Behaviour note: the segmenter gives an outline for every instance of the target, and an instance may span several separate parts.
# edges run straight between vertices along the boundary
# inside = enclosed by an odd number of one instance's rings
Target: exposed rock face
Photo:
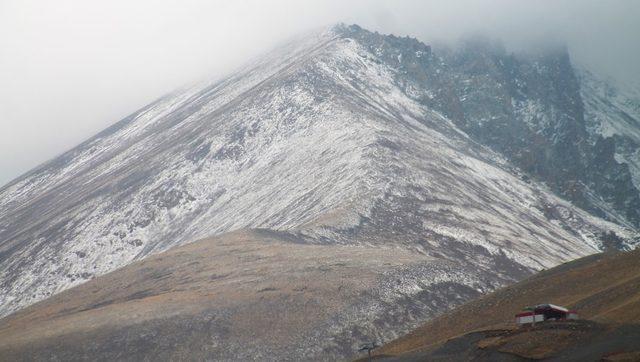
[[[640,188],[640,90],[626,86],[618,87],[599,78],[587,70],[579,68],[578,73],[581,86],[581,93],[585,108],[585,119],[588,131],[592,139],[596,142],[600,139],[602,152],[609,154],[613,153],[617,161],[628,166],[635,188]],[[624,190],[620,188],[621,197],[624,197]],[[604,143],[600,138],[605,138]]]
[[[399,317],[395,296],[389,304],[379,295],[374,297],[388,321],[384,332],[390,335],[401,332],[456,302],[505,285],[541,269],[609,247],[628,248],[638,242],[633,211],[637,196],[626,165],[609,162],[621,151],[586,128],[578,83],[565,52],[526,58],[508,56],[495,47],[475,42],[460,50],[438,52],[414,39],[374,34],[355,26],[340,26],[296,39],[220,81],[200,84],[165,96],[70,151],[0,189],[0,315],[5,315],[66,289],[150,255],[200,238],[245,228],[259,228],[282,232],[291,243],[320,244],[330,247],[397,248],[425,259],[396,272],[395,282],[386,285],[389,295],[403,295],[406,306],[450,289],[449,297],[430,300],[433,306],[405,319]],[[371,320],[326,320],[327,339],[345,338],[344,346],[355,345]],[[437,287],[428,281],[450,275],[430,264],[446,263],[457,277]],[[611,219],[602,220],[555,195],[553,191]],[[346,347],[331,352],[347,355]],[[366,329],[369,336],[377,333],[374,327]]]
[[[397,82],[401,88],[419,102],[446,115],[457,126],[475,140],[502,154],[525,172],[546,183],[553,191],[596,214],[622,223],[629,222],[637,228],[640,224],[640,195],[638,186],[634,185],[630,169],[638,170],[640,97],[633,99],[618,94],[610,86],[609,95],[599,93],[607,84],[583,76],[583,90],[566,48],[560,47],[544,50],[539,53],[517,55],[508,53],[499,45],[482,38],[469,39],[454,49],[438,49],[432,54],[431,49],[424,46],[418,50],[420,43],[415,40],[401,39],[365,32],[353,26],[346,31],[369,46],[372,51],[382,53],[382,59],[399,70]],[[624,134],[623,127],[633,130],[631,136]],[[603,127],[619,131],[597,132]],[[620,157],[614,157],[616,146]],[[618,97],[618,102],[612,102],[613,97]],[[585,114],[584,98],[587,102]]]

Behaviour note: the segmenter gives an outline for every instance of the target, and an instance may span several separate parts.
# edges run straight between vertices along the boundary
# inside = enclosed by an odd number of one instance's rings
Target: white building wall
[[[537,315],[517,317],[516,319],[516,323],[519,324],[529,324],[533,323],[535,316],[535,322],[543,322],[544,320],[544,315],[540,314],[537,314]]]

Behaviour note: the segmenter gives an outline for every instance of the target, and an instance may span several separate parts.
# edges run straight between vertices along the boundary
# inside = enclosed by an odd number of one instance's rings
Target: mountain
[[[356,26],[342,25],[296,38],[221,80],[194,85],[165,96],[71,150],[0,189],[0,313],[3,317],[53,295],[53,297],[0,321],[0,329],[11,335],[25,313],[48,313],[37,308],[50,308],[69,318],[90,318],[93,310],[104,319],[129,300],[142,304],[140,312],[154,314],[150,320],[124,314],[128,327],[115,323],[108,337],[125,342],[128,330],[160,334],[151,320],[164,320],[173,315],[173,304],[156,296],[191,282],[164,275],[160,270],[176,267],[186,275],[198,274],[190,265],[199,260],[197,251],[172,261],[184,244],[200,239],[217,240],[205,254],[216,260],[233,257],[247,245],[239,242],[237,249],[215,245],[235,242],[237,230],[247,230],[250,246],[283,252],[281,263],[291,269],[264,268],[254,272],[262,278],[293,280],[304,270],[310,283],[326,277],[327,268],[362,270],[372,283],[318,284],[309,305],[334,306],[312,317],[316,345],[291,351],[291,340],[257,331],[254,343],[274,352],[273,358],[300,358],[309,354],[339,357],[349,356],[363,339],[389,340],[456,305],[526,277],[536,271],[609,248],[630,249],[640,241],[634,211],[638,191],[617,148],[601,153],[597,142],[611,142],[587,130],[578,80],[565,53],[519,56],[504,54],[478,39],[457,49],[433,49],[415,39],[373,33]],[[201,298],[214,300],[234,291],[224,282],[261,260],[251,251],[239,264],[211,272],[223,281],[207,287],[202,275],[191,287],[212,289]],[[266,317],[263,329],[281,318],[266,306],[281,306],[265,299],[273,287],[283,299],[305,285],[280,283],[275,287],[265,285],[249,294],[246,305],[262,306]],[[85,296],[92,284],[113,291],[133,274],[141,277],[115,300],[109,293],[79,298],[70,311],[57,308],[66,295]],[[90,319],[84,331],[57,325],[54,335],[33,335],[40,344],[102,333]],[[215,312],[246,321],[228,324],[226,343],[236,343],[249,324],[240,309],[228,304]],[[314,265],[315,250],[327,260],[357,249],[342,265],[305,269],[305,264]],[[513,61],[509,69],[486,73],[502,61],[494,53]],[[193,325],[202,318],[179,312],[182,327]],[[159,258],[167,263],[148,270],[141,265]],[[166,276],[166,283],[148,290],[141,287]],[[561,63],[544,68],[538,62],[548,57]],[[206,338],[208,332],[193,332],[191,341]],[[151,351],[148,342],[126,348]],[[507,80],[520,87],[507,92]],[[543,96],[552,85],[558,92]],[[565,142],[581,136],[574,145]],[[523,102],[532,104],[525,113]],[[58,293],[91,280],[78,288]]]
[[[464,359],[485,360],[519,360],[542,359],[588,361],[633,361],[640,357],[640,347],[637,343],[640,337],[640,250],[620,253],[602,253],[579,259],[539,273],[523,281],[465,304],[446,314],[435,319],[381,348],[377,353],[388,357],[379,360],[460,360]],[[513,316],[526,306],[538,304],[544,302],[551,302],[576,309],[582,319],[577,321],[543,323],[531,328],[516,328]]]

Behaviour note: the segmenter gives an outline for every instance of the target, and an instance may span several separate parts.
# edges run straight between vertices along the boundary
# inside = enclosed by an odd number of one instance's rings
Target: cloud
[[[368,29],[399,35],[412,35],[428,43],[437,40],[452,41],[468,33],[481,32],[504,40],[509,49],[519,49],[542,39],[565,40],[575,58],[619,79],[640,81],[640,48],[638,44],[640,3],[636,1],[509,1],[505,0],[471,1],[346,0],[306,1],[279,0],[227,1],[123,1],[64,1],[6,0],[0,3],[0,163],[0,185],[73,146],[161,95],[183,84],[200,78],[221,76],[249,58],[265,51],[281,40],[306,30],[338,22],[357,23]]]

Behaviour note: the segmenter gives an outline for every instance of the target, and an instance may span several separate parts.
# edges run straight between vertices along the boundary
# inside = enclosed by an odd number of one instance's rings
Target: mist
[[[544,41],[566,43],[574,60],[602,74],[626,83],[640,83],[640,2],[634,1],[455,1],[362,1],[284,1],[91,1],[5,1],[0,1],[0,185],[70,148],[160,96],[180,86],[201,79],[222,77],[250,58],[299,33],[338,22],[356,23],[369,30],[415,37],[425,42],[454,42],[462,36],[478,33],[503,40],[508,50],[519,51]]]

